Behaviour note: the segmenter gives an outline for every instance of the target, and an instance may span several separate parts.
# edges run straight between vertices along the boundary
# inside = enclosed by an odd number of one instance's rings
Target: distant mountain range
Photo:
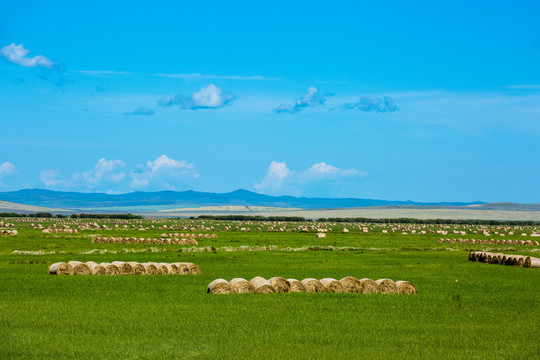
[[[220,206],[229,205],[277,207],[287,208],[318,209],[372,207],[407,207],[411,206],[430,207],[461,207],[475,205],[479,207],[485,206],[483,202],[437,202],[392,201],[371,199],[341,198],[314,198],[287,196],[273,196],[260,194],[241,189],[227,193],[212,193],[192,191],[181,191],[136,192],[121,194],[64,192],[39,189],[26,189],[17,191],[0,193],[0,200],[14,203],[51,208],[76,209],[84,209],[114,207],[167,206],[173,205],[181,207]]]

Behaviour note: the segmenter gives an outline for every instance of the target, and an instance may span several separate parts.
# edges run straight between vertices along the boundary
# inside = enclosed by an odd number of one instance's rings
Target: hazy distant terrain
[[[331,208],[345,208],[375,206],[404,206],[411,205],[434,206],[454,206],[481,205],[483,202],[474,202],[466,203],[456,202],[426,203],[410,201],[392,201],[373,199],[339,198],[314,198],[287,196],[273,196],[256,193],[241,189],[228,193],[211,193],[192,191],[181,191],[136,192],[121,194],[64,192],[38,189],[26,189],[10,192],[0,193],[0,200],[43,207],[56,207],[76,209],[114,207],[168,206],[173,205],[180,207],[223,206],[255,206],[288,208],[293,207],[308,209]]]
[[[430,219],[438,218],[449,219],[530,220],[540,221],[540,204],[498,203],[484,203],[480,202],[468,203],[424,203],[408,201],[392,201],[368,199],[312,198],[285,196],[270,196],[242,190],[221,194],[190,191],[180,192],[169,191],[151,192],[138,192],[116,195],[97,193],[60,192],[46,190],[34,189],[0,193],[0,212],[38,212],[131,213],[154,217],[188,217],[208,214],[223,215],[298,216],[308,218],[355,217],[378,218],[407,218]]]

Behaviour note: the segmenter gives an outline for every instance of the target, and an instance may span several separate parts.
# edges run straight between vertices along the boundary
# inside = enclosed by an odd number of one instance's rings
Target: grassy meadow
[[[91,235],[157,238],[164,232],[189,232],[158,229],[159,223],[144,221],[142,226],[156,228],[147,230],[83,230],[76,234],[46,234],[30,228],[28,223],[15,223],[18,236],[0,236],[0,359],[67,359],[80,358],[103,359],[123,358],[130,359],[332,359],[444,358],[461,359],[506,358],[530,359],[540,357],[540,270],[469,262],[466,251],[477,249],[538,256],[540,246],[437,244],[438,234],[382,233],[378,226],[366,233],[349,225],[350,234],[341,233],[342,224],[323,225],[334,230],[321,239],[315,237],[315,232],[268,232],[265,226],[249,225],[252,231],[243,232],[235,228],[225,231],[233,222],[204,221],[206,226],[213,225],[214,229],[191,232],[218,234],[218,239],[198,239],[198,246],[91,243]],[[228,295],[206,295],[207,285],[216,278],[224,279],[280,276],[297,279],[330,277],[340,279],[349,275],[359,278],[409,280],[419,288],[419,295],[350,294],[316,293]],[[51,276],[46,270],[52,263],[71,260],[105,262],[120,261],[195,262],[203,272],[198,275],[100,276]],[[275,246],[277,250],[255,251],[232,251],[243,245],[254,247]],[[354,250],[308,251],[308,247],[354,247]],[[178,251],[187,248],[211,247],[210,251]],[[441,236],[480,238],[473,234]],[[190,224],[202,225],[202,221],[189,220]],[[505,236],[521,240],[532,237]],[[279,226],[295,227],[293,223]],[[45,227],[51,222],[40,221]]]

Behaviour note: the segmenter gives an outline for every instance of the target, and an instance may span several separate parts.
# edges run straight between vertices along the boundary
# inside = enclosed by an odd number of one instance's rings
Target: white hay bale
[[[232,292],[236,294],[255,293],[255,290],[251,283],[246,280],[247,279],[239,278],[234,278],[229,282],[232,289]]]
[[[325,292],[324,286],[316,279],[312,278],[307,278],[303,280],[302,281],[302,285],[303,284],[306,290],[306,292]]]
[[[339,281],[335,279],[331,278],[324,278],[320,280],[320,282],[323,286],[325,290],[325,292],[334,293],[342,293],[343,291],[343,287]]]
[[[154,264],[148,263],[141,263],[145,270],[145,274],[150,275],[156,275],[157,273],[157,268]]]
[[[90,273],[90,269],[86,264],[79,261],[69,261],[68,263],[72,266],[74,275],[89,275]]]
[[[209,284],[207,289],[207,293],[212,294],[231,294],[232,290],[231,286],[226,280],[222,279],[216,279]]]
[[[407,281],[396,281],[395,283],[398,293],[403,294],[418,294],[418,290],[415,285]]]
[[[379,287],[377,282],[369,278],[364,278],[359,280],[361,284],[362,288],[362,294],[370,294],[379,293]]]
[[[290,290],[288,291],[292,293],[299,292],[306,292],[306,290],[303,284],[299,280],[295,279],[287,279],[290,285]]]
[[[54,275],[73,275],[73,270],[72,266],[68,263],[63,262],[59,262],[51,265],[48,270],[49,274]]]
[[[115,265],[108,263],[100,263],[100,265],[104,267],[106,271],[106,275],[113,276],[121,275],[120,274],[120,272],[119,268]]]
[[[132,268],[131,274],[134,275],[145,275],[146,273],[144,266],[137,262],[128,262],[128,263]]]
[[[276,291],[269,281],[259,276],[257,276],[250,280],[250,284],[254,287],[255,293],[272,293],[276,292]]]
[[[524,261],[523,266],[529,268],[540,268],[540,259],[535,257],[532,257],[528,256]]]
[[[396,285],[394,281],[390,279],[377,279],[376,282],[378,286],[380,294],[381,293],[388,294],[392,294],[397,293],[397,289]]]
[[[92,275],[106,275],[106,268],[92,261],[89,261],[85,264],[89,267],[91,276]]]
[[[270,283],[278,293],[286,293],[290,292],[290,284],[285,278],[281,277],[273,277],[268,280]]]
[[[132,268],[130,264],[125,262],[117,261],[115,261],[111,263],[111,264],[118,267],[121,276],[122,275],[131,275],[132,271]]]
[[[362,285],[360,281],[356,278],[351,276],[349,276],[340,280],[343,290],[343,292],[356,293],[362,293]]]

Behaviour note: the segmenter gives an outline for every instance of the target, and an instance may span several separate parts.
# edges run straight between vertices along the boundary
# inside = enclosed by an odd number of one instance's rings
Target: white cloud
[[[12,174],[15,170],[15,165],[12,163],[8,161],[4,162],[5,163],[0,164],[0,176],[4,176]]]
[[[67,185],[65,180],[58,179],[59,173],[57,170],[41,170],[40,173],[40,180],[46,187],[57,186],[61,185],[63,186]]]
[[[103,158],[98,160],[97,164],[90,170],[81,174],[75,174],[73,179],[77,180],[81,179],[85,181],[87,186],[91,188],[94,188],[99,185],[103,182],[112,182],[117,183],[123,180],[127,175],[123,172],[117,172],[117,170],[125,167],[125,163],[122,161],[117,159],[115,160],[107,160]]]
[[[4,186],[4,179],[15,172],[15,165],[12,163],[8,161],[4,162],[5,163],[0,164],[0,186]]]
[[[255,185],[255,189],[262,191],[274,191],[279,190],[282,186],[283,182],[291,173],[287,166],[285,162],[280,162],[272,161],[270,164],[266,175],[260,183]]]
[[[162,155],[153,160],[129,169],[124,161],[118,159],[108,160],[102,157],[89,171],[77,172],[68,176],[62,176],[58,170],[46,169],[40,171],[40,180],[45,187],[61,190],[68,190],[103,192],[110,193],[129,191],[133,189],[162,190],[166,189],[173,190],[178,186],[182,186],[199,177],[194,164],[181,160],[176,160],[165,155]]]
[[[320,95],[318,90],[314,87],[309,87],[307,93],[303,97],[296,100],[294,104],[281,104],[277,107],[272,110],[276,113],[297,113],[304,109],[308,107],[323,106],[325,103],[327,98],[334,95],[330,93],[323,94],[325,95]]]
[[[12,44],[5,46],[0,50],[0,54],[6,58],[10,62],[26,67],[42,67],[50,69],[55,65],[50,59],[42,55],[37,55],[33,57],[29,57],[30,50],[24,48],[23,45],[17,45],[13,43]]]
[[[200,109],[217,109],[228,105],[236,100],[236,96],[224,93],[223,90],[212,84],[209,84],[198,91],[190,95],[172,95],[158,100],[158,104],[163,107],[176,105],[183,109],[195,110]]]
[[[285,162],[280,162],[272,161],[269,166],[267,173],[260,183],[255,184],[255,189],[261,192],[272,194],[285,193],[298,195],[302,192],[301,188],[312,183],[328,181],[333,181],[348,178],[361,177],[366,175],[365,172],[354,169],[343,169],[335,167],[324,162],[318,163],[303,171],[291,171],[287,166]]]
[[[190,179],[195,179],[199,177],[193,164],[183,160],[179,161],[168,157],[166,155],[162,155],[152,161],[148,161],[143,169],[131,172],[131,176],[132,180],[129,186],[136,188],[141,188],[153,185],[157,186],[160,189],[174,189],[175,187],[174,183],[181,182]]]
[[[322,162],[313,165],[308,169],[301,174],[307,179],[311,179],[336,178],[350,176],[362,176],[367,173],[359,171],[355,169],[341,169],[330,165],[325,163],[326,162]]]

